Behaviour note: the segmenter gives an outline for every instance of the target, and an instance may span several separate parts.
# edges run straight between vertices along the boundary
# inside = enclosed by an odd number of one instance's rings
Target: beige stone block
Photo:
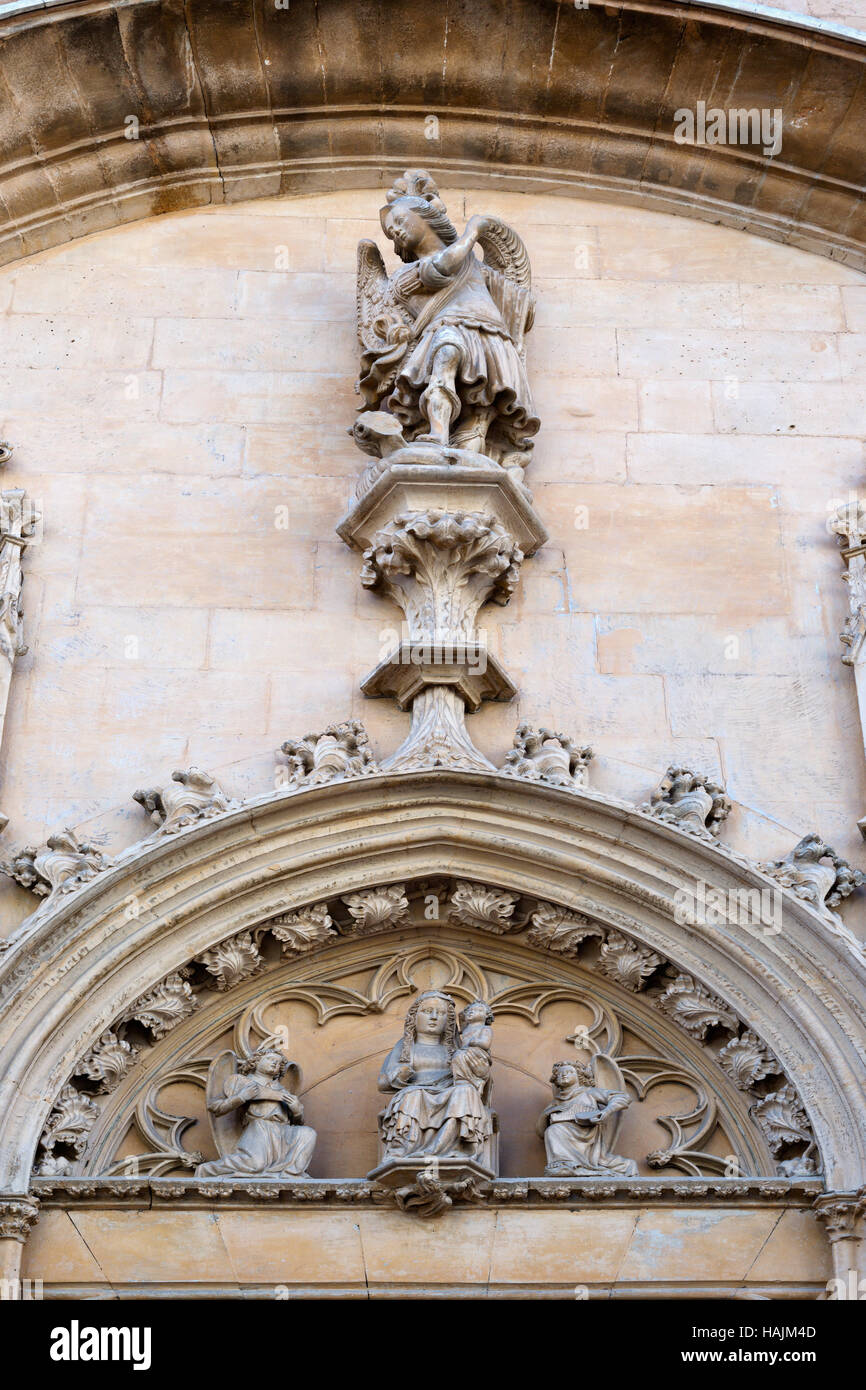
[[[771,733],[776,737],[782,728],[793,742],[800,741],[801,748],[809,746],[815,720],[810,717],[809,696],[798,673],[784,676],[734,675],[710,675],[690,677],[670,677],[666,681],[672,732],[676,735],[692,737],[703,735],[741,740],[753,733],[762,741]],[[817,698],[822,682],[817,680],[813,698]],[[816,718],[821,705],[820,698],[815,707]]]
[[[599,615],[596,620],[598,663],[600,672],[613,675],[642,674],[669,674],[684,676],[755,674],[788,674],[791,666],[791,647],[796,639],[788,619],[783,617],[752,620],[745,627],[739,614],[727,623],[722,614],[662,616],[646,613]]]
[[[535,223],[549,223],[570,226],[576,222],[590,226],[599,226],[627,224],[639,226],[656,226],[662,215],[638,206],[626,199],[608,202],[582,196],[580,189],[571,187],[559,194],[508,192],[498,188],[486,187],[476,190],[466,190],[464,216],[491,212],[518,227],[530,219]]]
[[[745,284],[790,283],[803,281],[807,283],[851,285],[859,283],[860,273],[841,264],[755,236],[744,239],[744,234],[733,229],[696,223],[689,218],[663,218],[655,225],[619,225],[608,227],[601,239],[601,275],[606,278],[657,281],[739,281]]]
[[[563,547],[568,567],[573,608],[585,611],[614,612],[628,611],[716,613],[723,601],[727,611],[765,617],[786,611],[784,566],[777,511],[770,489],[702,488],[684,492],[672,487],[551,484],[536,489],[536,505],[550,532],[552,544]],[[670,563],[670,536],[700,536],[701,565],[688,567],[688,586],[683,585],[683,571]]]
[[[62,1210],[51,1209],[42,1211],[25,1244],[22,1259],[22,1278],[41,1279],[45,1285],[75,1283],[101,1285],[106,1283],[106,1276],[83,1238],[70,1213]]]
[[[29,483],[29,474],[40,474],[50,462],[51,474],[88,474],[92,479],[107,474],[179,474],[188,478],[197,475],[219,476],[240,473],[246,436],[241,426],[200,424],[170,425],[154,420],[132,420],[92,418],[83,410],[77,419],[65,421],[62,429],[58,429],[54,415],[28,414],[17,411],[2,418],[5,433],[16,442],[15,467]]]
[[[351,426],[357,406],[350,379],[344,374],[208,371],[165,371],[161,416],[166,421],[191,422],[214,420],[243,424],[290,425],[299,419],[314,427],[328,427],[337,419]]]
[[[143,1284],[166,1281],[197,1284],[236,1283],[236,1275],[221,1235],[216,1214],[204,1210],[180,1211],[154,1209],[117,1212],[94,1210],[76,1211],[71,1218],[110,1282]]]
[[[641,1213],[618,1273],[618,1282],[690,1280],[725,1283],[744,1280],[777,1220],[776,1212],[759,1210],[729,1211],[717,1209],[700,1210],[655,1208]]]
[[[777,329],[840,332],[846,327],[843,305],[844,296],[858,293],[855,288],[828,284],[780,283],[771,285],[746,284],[742,286],[742,302],[743,324],[746,329],[769,330]]]
[[[6,367],[0,374],[0,399],[13,402],[17,412],[50,415],[57,423],[71,420],[78,424],[85,417],[95,426],[99,419],[112,421],[137,420],[156,415],[159,405],[162,380],[161,373],[139,369],[120,370],[65,368],[61,376],[56,369],[42,368]]]
[[[555,376],[570,375],[596,377],[617,376],[617,345],[614,330],[610,328],[585,328],[576,333],[572,327],[534,327],[531,337],[531,352],[534,375],[549,374]]]
[[[846,326],[850,331],[857,332],[866,331],[866,285],[843,285],[840,292],[842,299]]]
[[[319,477],[332,476],[351,479],[353,487],[364,465],[363,457],[348,436],[346,425],[336,416],[327,423],[307,423],[301,419],[296,425],[282,428],[253,425],[244,431],[246,438],[243,469],[245,475],[277,474],[282,477],[298,468],[302,468],[305,475]]]
[[[364,1285],[365,1274],[361,1235],[353,1212],[287,1211],[219,1211],[216,1216],[220,1235],[237,1280],[240,1284]]]
[[[710,384],[704,381],[686,381],[653,380],[639,384],[640,431],[659,431],[672,434],[681,433],[710,434],[713,430],[713,416]]]
[[[624,376],[662,380],[681,378],[700,383],[721,378],[746,378],[752,381],[821,381],[838,379],[841,372],[833,334],[759,331],[746,332],[683,330],[678,331],[618,329],[617,334],[620,373]]]
[[[379,660],[378,633],[373,623],[361,624],[352,618],[351,603],[344,609],[273,612],[245,612],[235,609],[213,611],[209,653],[210,664],[215,669],[273,671],[285,674],[303,672],[310,674],[345,669],[348,680],[364,675]],[[383,610],[382,627],[395,616]]]
[[[724,383],[712,384],[714,413],[717,429],[724,432],[755,434],[791,434],[798,432],[804,435],[862,437],[866,412],[866,387],[849,383],[739,383],[736,395],[726,393]]]
[[[536,372],[530,359],[530,381],[536,413],[546,429],[601,432],[606,431],[622,432],[638,429],[637,383],[620,379],[574,380]]]
[[[291,271],[318,271],[323,269],[324,221],[315,217],[293,217],[282,226],[271,217],[258,215],[254,205],[241,216],[216,216],[212,210],[185,212],[138,222],[67,245],[52,253],[53,263],[101,266],[210,268],[219,267],[268,271],[285,268]]]
[[[152,520],[162,538],[174,537],[194,543],[197,538],[211,537],[229,540],[247,537],[275,550],[290,552],[298,541],[330,535],[334,522],[349,499],[345,481],[332,478],[308,478],[299,473],[297,477],[225,478],[214,484],[205,479],[194,486],[182,478],[148,474],[138,478],[115,477],[89,488],[86,533],[95,539],[112,533],[134,536],[144,517]]]
[[[563,280],[592,280],[598,278],[600,271],[599,233],[594,226],[576,221],[568,226],[524,220],[519,224],[519,231],[528,249],[534,277],[554,276]]]
[[[841,374],[844,380],[866,381],[866,333],[850,333],[840,336],[839,347],[841,363]]]
[[[222,371],[293,372],[344,373],[350,378],[357,369],[356,335],[352,326],[302,322],[295,320],[278,320],[265,326],[255,319],[245,320],[163,318],[157,321],[153,349],[153,366],[158,368],[193,369],[212,366]]]
[[[160,266],[93,266],[89,264],[55,264],[45,262],[14,267],[9,273],[10,287],[14,292],[12,304],[16,313],[54,315],[59,310],[71,314],[111,318],[177,316],[228,318],[236,313],[241,278],[233,268],[200,268]]]
[[[314,272],[303,273],[282,271],[263,272],[241,271],[238,276],[239,313],[246,318],[288,319],[293,322],[324,321],[351,323],[354,337],[356,276],[353,271],[320,273]]]
[[[863,473],[863,451],[861,441],[853,439],[728,435],[659,433],[629,435],[627,443],[627,467],[629,479],[634,483],[703,484],[772,484],[783,488],[795,481],[806,485],[819,482],[844,496],[846,489],[856,487]]]
[[[378,213],[372,218],[354,218],[330,215],[318,233],[323,257],[323,268],[327,271],[342,274],[354,273],[357,263],[357,244],[362,239],[373,240],[377,243],[390,270],[398,263],[391,243],[381,230]]]
[[[594,433],[579,429],[549,429],[545,420],[538,436],[526,480],[530,487],[556,481],[583,482],[625,482],[627,477],[626,452],[629,436],[625,433],[603,432]]]
[[[499,1214],[494,1240],[490,1280],[494,1284],[535,1284],[539,1285],[594,1284],[614,1281],[630,1242],[636,1222],[636,1213],[627,1211],[504,1211]]]
[[[360,1227],[366,1274],[369,1284],[427,1285],[448,1284],[485,1284],[489,1280],[496,1216],[494,1211],[474,1211],[456,1207],[433,1221],[407,1221],[405,1214],[393,1211],[357,1212],[356,1219]]]
[[[733,283],[691,284],[619,280],[568,280],[555,277],[547,279],[535,277],[533,282],[538,301],[534,334],[542,328],[568,326],[581,329],[593,326],[624,328],[654,327],[672,329],[736,329],[743,323],[738,285]],[[534,339],[532,335],[528,340],[530,356]]]
[[[42,619],[38,631],[38,641],[31,642],[40,662],[71,670],[84,666],[116,667],[135,670],[198,668],[205,664],[208,652],[208,633],[209,615],[206,610],[139,607],[120,608],[89,605],[84,609],[65,605],[63,611]]]
[[[219,607],[280,608],[287,606],[312,606],[313,543],[300,537],[289,542],[283,533],[263,533],[259,535],[205,535],[191,538],[178,534],[164,537],[160,544],[160,602],[163,606],[200,608],[204,600]],[[87,546],[79,568],[78,597],[85,604],[151,605],[154,599],[152,536],[118,534],[100,538],[98,547]]]

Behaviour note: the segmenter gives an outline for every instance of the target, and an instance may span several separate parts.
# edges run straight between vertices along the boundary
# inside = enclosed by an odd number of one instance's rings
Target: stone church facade
[[[0,6],[0,326],[2,333],[0,1012],[0,1252],[3,1280],[41,1280],[46,1297],[474,1297],[811,1299],[848,1296],[866,1276],[866,768],[863,717],[866,242],[861,163],[866,19],[852,12],[782,16],[746,6],[518,0],[449,5],[134,1]],[[706,139],[707,121],[743,109],[759,116],[747,142]],[[704,143],[675,138],[681,112],[704,123]]]

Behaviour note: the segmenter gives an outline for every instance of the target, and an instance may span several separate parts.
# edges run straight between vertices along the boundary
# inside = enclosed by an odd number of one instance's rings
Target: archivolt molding
[[[807,903],[785,892],[780,932],[769,932],[760,922],[740,923],[734,910],[716,926],[701,920],[678,922],[677,895],[710,886],[731,904],[739,891],[766,888],[771,880],[715,845],[584,789],[567,790],[486,774],[437,772],[409,776],[373,774],[258,800],[192,824],[173,836],[156,835],[38,914],[0,964],[3,1016],[0,1034],[0,1143],[5,1191],[25,1191],[36,1144],[74,1067],[100,1087],[131,1060],[118,1045],[117,1020],[136,1012],[154,1032],[175,1012],[192,1013],[196,989],[184,972],[194,960],[216,996],[233,986],[258,989],[260,932],[270,922],[290,955],[310,945],[330,955],[331,931],[405,930],[404,885],[445,877],[455,880],[455,916],[480,935],[507,935],[520,910],[529,950],[551,948],[550,956],[598,946],[599,981],[656,995],[661,1010],[699,1038],[712,1027],[726,1042],[721,1064],[732,1078],[753,1076],[760,1093],[786,1092],[754,1118],[772,1128],[799,1098],[811,1123],[828,1185],[842,1189],[862,1185],[866,1162],[860,1121],[866,1077],[866,1016],[863,963]],[[673,962],[677,974],[660,987],[665,962]]]
[[[866,45],[853,34],[759,9],[668,0],[622,0],[578,9],[568,0],[483,0],[433,9],[417,0],[362,7],[349,0],[295,0],[285,9],[263,0],[225,6],[206,0],[91,0],[7,13],[0,23],[0,56],[8,98],[0,150],[1,260],[12,260],[89,232],[157,213],[277,194],[387,183],[408,164],[423,164],[443,179],[482,181],[520,190],[618,198],[737,227],[864,266],[866,262],[861,150],[866,98],[862,76]],[[674,113],[707,96],[723,109],[781,108],[785,131],[781,153],[767,157],[761,144],[694,147],[674,142]],[[438,119],[437,140],[429,140],[429,116]]]

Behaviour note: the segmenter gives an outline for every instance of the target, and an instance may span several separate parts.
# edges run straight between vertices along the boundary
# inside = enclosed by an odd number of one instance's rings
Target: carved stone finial
[[[301,740],[286,740],[281,746],[281,751],[288,757],[289,765],[286,786],[291,789],[322,785],[333,781],[375,774],[379,770],[368,743],[368,737],[363,725],[357,721],[352,720],[330,725],[322,732],[306,734]]]
[[[171,774],[172,780],[165,788],[138,789],[133,794],[133,799],[144,807],[157,827],[154,835],[171,835],[202,819],[210,818],[230,808],[232,804],[211,775],[196,767],[185,770],[176,770]]]
[[[281,942],[282,953],[289,956],[298,956],[309,953],[338,935],[328,911],[327,903],[318,903],[298,911],[282,915],[269,921],[268,928],[272,935]]]
[[[731,810],[731,803],[722,787],[705,776],[684,767],[670,766],[649,801],[640,806],[642,812],[706,841],[712,841]]]
[[[590,747],[577,745],[566,735],[541,726],[537,731],[522,722],[515,732],[512,750],[508,753],[500,771],[506,775],[568,788],[586,787],[588,779],[588,764],[594,755]]]
[[[28,846],[13,853],[10,859],[0,862],[0,873],[4,873],[38,896],[47,898],[56,893],[72,892],[92,879],[99,873],[110,867],[111,861],[91,844],[79,842],[73,830],[68,828],[49,837],[44,849]]]
[[[854,869],[814,832],[803,837],[784,858],[759,865],[760,869],[784,886],[834,924],[839,922],[838,915],[831,910],[866,881],[866,876],[859,870]]]

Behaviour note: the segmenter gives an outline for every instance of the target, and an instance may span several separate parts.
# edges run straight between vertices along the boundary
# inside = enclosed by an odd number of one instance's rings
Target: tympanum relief
[[[431,1215],[457,1200],[473,1200],[499,1177],[627,1178],[677,1172],[690,1177],[781,1173],[792,1178],[817,1172],[815,1142],[800,1101],[768,1045],[708,988],[623,933],[559,907],[476,882],[441,880],[381,886],[298,910],[218,944],[146,991],[84,1054],[52,1109],[39,1156],[39,1175],[186,1176],[206,1183],[369,1179],[405,1209]],[[295,1067],[285,1082],[289,1054],[304,1068],[303,1084]],[[248,937],[255,961],[237,953]]]

